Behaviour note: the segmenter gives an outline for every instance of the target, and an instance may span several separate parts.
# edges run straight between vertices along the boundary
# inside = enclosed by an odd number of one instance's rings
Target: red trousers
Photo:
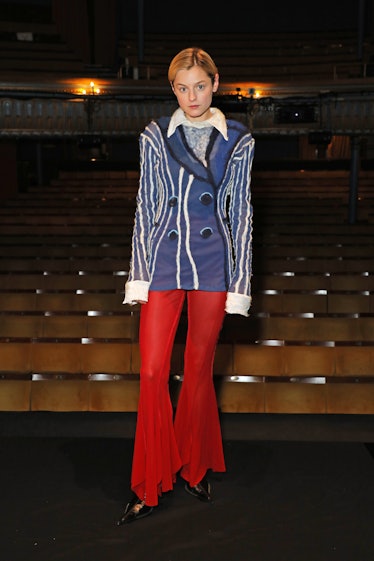
[[[225,464],[216,395],[213,380],[213,364],[217,342],[225,314],[226,292],[216,292],[172,290],[168,291],[150,291],[148,303],[141,305],[139,340],[141,360],[140,375],[140,390],[131,479],[131,489],[150,506],[157,506],[159,495],[172,489],[178,472],[192,487],[201,480],[209,469],[219,472],[225,472]],[[184,357],[184,375],[174,418],[169,389],[170,363],[175,336],[186,296],[187,300],[188,326]]]

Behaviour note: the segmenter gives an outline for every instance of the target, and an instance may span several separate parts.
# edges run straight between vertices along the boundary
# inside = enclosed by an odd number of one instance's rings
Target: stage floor
[[[195,561],[374,561],[374,470],[373,445],[360,442],[321,442],[261,440],[224,440],[227,469],[226,474],[211,474],[214,491],[214,505],[201,503],[184,491],[182,481],[178,479],[174,491],[163,497],[161,506],[149,517],[126,526],[117,527],[116,522],[129,495],[128,489],[133,443],[131,438],[91,437],[58,437],[2,436],[0,440],[1,462],[0,541],[1,561]]]

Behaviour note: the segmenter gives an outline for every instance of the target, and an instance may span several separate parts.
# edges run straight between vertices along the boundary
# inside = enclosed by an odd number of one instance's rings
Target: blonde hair
[[[217,67],[210,55],[202,49],[198,47],[190,47],[179,52],[172,60],[169,66],[168,73],[168,79],[172,86],[176,76],[176,75],[179,70],[189,70],[195,65],[199,66],[206,72],[213,82],[218,71]]]

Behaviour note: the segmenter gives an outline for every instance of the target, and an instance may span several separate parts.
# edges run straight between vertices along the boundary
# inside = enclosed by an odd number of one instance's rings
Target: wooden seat
[[[249,318],[228,314],[222,327],[214,363],[214,377],[220,409],[226,412],[284,413],[374,413],[373,327],[374,323],[373,295],[374,285],[372,243],[374,231],[374,198],[364,198],[365,218],[353,226],[346,221],[348,174],[334,170],[331,174],[319,172],[256,172],[253,179],[254,232],[252,294],[253,300]],[[90,174],[63,171],[52,187],[37,188],[6,203],[0,213],[4,235],[0,242],[0,289],[2,296],[0,307],[0,384],[3,390],[0,406],[4,410],[105,411],[135,411],[137,407],[140,361],[138,343],[140,306],[129,307],[122,304],[129,264],[138,175],[113,177],[107,172]],[[176,337],[171,366],[171,380],[174,404],[183,376],[183,355],[187,324],[187,310],[183,310]],[[369,194],[374,181],[374,174],[365,172],[365,188]]]

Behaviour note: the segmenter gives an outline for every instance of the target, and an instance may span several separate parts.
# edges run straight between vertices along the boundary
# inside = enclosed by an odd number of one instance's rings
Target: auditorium
[[[0,352],[1,548],[5,561],[137,561],[150,558],[154,561],[303,561],[374,561],[374,131],[374,4],[372,0],[251,2],[223,5],[207,0],[188,6],[167,0],[0,0],[0,301]],[[256,142],[250,183],[253,211],[252,303],[248,317],[227,313],[216,348],[213,372],[227,471],[210,475],[215,500],[207,505],[187,495],[179,478],[151,518],[126,526],[115,525],[127,501],[140,386],[139,324],[141,304],[123,305],[124,293],[130,267],[133,229],[140,175],[139,137],[149,122],[171,114],[179,107],[168,79],[168,66],[176,53],[188,47],[200,47],[212,55],[219,71],[219,86],[211,105],[246,127]],[[169,378],[171,405],[176,408],[184,377],[184,353],[188,316],[184,307],[176,333]]]

